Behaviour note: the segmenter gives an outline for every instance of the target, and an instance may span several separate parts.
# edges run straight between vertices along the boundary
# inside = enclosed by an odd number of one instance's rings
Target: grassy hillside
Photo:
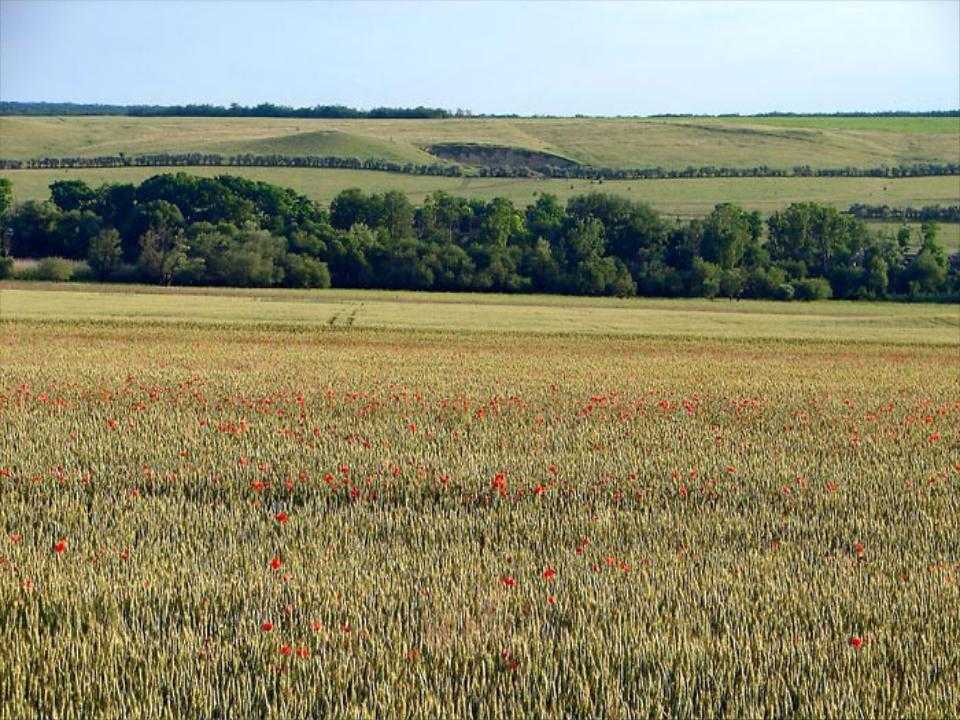
[[[705,215],[719,202],[733,202],[768,214],[793,202],[810,200],[830,204],[843,209],[856,202],[897,206],[921,206],[931,204],[955,204],[960,202],[960,177],[931,177],[900,179],[864,178],[761,178],[691,179],[596,182],[585,180],[493,178],[450,178],[363,171],[289,168],[200,167],[177,169],[204,176],[231,174],[291,187],[319,202],[327,203],[344,188],[358,187],[370,192],[397,189],[406,193],[418,204],[431,192],[441,189],[458,195],[488,199],[498,196],[508,197],[520,206],[532,202],[538,193],[554,193],[562,199],[585,192],[604,191],[647,202],[667,214],[689,217]],[[2,171],[2,175],[12,180],[17,201],[49,198],[49,183],[63,179],[81,179],[94,186],[107,182],[138,182],[161,172],[174,172],[174,169],[130,167],[130,168]]]
[[[372,157],[423,162],[430,160],[422,148],[435,143],[485,143],[553,153],[586,164],[611,167],[757,166],[788,167],[800,164],[822,167],[852,166],[861,167],[930,161],[960,161],[960,121],[956,118],[781,118],[585,119],[334,120],[232,118],[22,117],[1,117],[0,122],[0,157],[23,159],[42,156],[94,156],[103,154],[201,151],[271,153]]]
[[[376,158],[399,162],[411,162],[425,164],[438,162],[436,158],[414,146],[386,141],[335,130],[319,130],[312,132],[304,132],[254,139],[232,139],[210,144],[204,150],[225,155],[245,154],[266,155],[274,154],[293,156],[304,155]]]

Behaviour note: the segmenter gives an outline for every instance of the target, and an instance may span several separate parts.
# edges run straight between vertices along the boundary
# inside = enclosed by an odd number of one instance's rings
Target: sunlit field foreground
[[[334,292],[183,291],[0,285],[0,718],[179,718],[956,717],[960,709],[960,407],[959,308],[860,303],[789,304]]]

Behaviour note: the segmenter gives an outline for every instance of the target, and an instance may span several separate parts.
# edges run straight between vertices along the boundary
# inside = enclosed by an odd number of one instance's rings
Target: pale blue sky
[[[706,2],[702,3],[512,2],[163,2],[0,0],[0,99],[153,104],[199,102],[252,104],[263,101],[300,105],[341,103],[364,108],[380,105],[462,107],[481,112],[623,114],[960,108],[960,2]]]

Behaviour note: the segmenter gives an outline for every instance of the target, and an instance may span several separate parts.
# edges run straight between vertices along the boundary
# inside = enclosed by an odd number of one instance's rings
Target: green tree
[[[918,296],[942,292],[945,288],[949,269],[947,258],[943,250],[932,238],[930,242],[925,239],[924,244],[905,270],[905,278],[908,291],[911,295]]]
[[[12,184],[9,179],[0,177],[0,279],[4,279],[12,273],[13,263],[12,258],[10,258],[12,230],[8,227],[7,217],[13,206],[13,199]]]
[[[603,225],[607,253],[623,260],[633,274],[642,274],[648,264],[662,262],[668,232],[658,213],[647,204],[634,202],[622,197],[601,193],[592,193],[571,198],[567,205],[567,215],[571,221],[582,220],[593,217]]]
[[[878,254],[874,254],[867,263],[867,274],[865,285],[870,297],[881,298],[885,296],[887,292],[889,284],[889,268],[887,262]]]
[[[54,232],[55,240],[55,254],[69,259],[81,259],[86,258],[90,241],[100,232],[102,225],[100,217],[91,211],[73,209],[62,213],[59,218]]]
[[[504,248],[508,245],[510,239],[521,235],[525,232],[523,215],[516,209],[510,200],[498,197],[490,201],[484,208],[478,234],[478,241],[483,245]]]
[[[9,215],[7,222],[10,235],[10,254],[15,257],[41,257],[58,255],[60,250],[60,241],[57,230],[61,214],[58,208],[50,202],[39,202],[31,200],[19,205],[14,212]]]
[[[761,225],[759,215],[755,213],[748,213],[733,204],[720,204],[708,215],[703,224],[703,233],[700,245],[700,251],[703,259],[718,265],[725,270],[729,270],[740,265],[751,246],[759,247]]]
[[[331,284],[331,278],[327,264],[307,255],[298,255],[290,253],[284,257],[284,266],[285,270],[284,283],[287,287],[304,288],[329,288]]]
[[[89,243],[87,262],[97,278],[103,280],[109,277],[119,265],[122,259],[122,253],[119,233],[114,228],[108,228],[100,231]]]
[[[49,187],[52,201],[61,211],[76,211],[90,209],[97,197],[97,193],[81,180],[65,180],[53,182]]]
[[[722,269],[717,265],[698,257],[693,261],[689,287],[690,293],[694,296],[713,298],[719,294],[721,289],[721,283]]]
[[[140,239],[149,231],[153,231],[163,237],[173,237],[184,227],[184,217],[177,206],[165,200],[152,200],[138,206],[131,221],[127,233],[122,236],[122,244],[124,259],[128,262],[135,262],[141,249]]]
[[[833,296],[830,282],[820,276],[793,281],[794,297],[798,300],[807,300],[807,301],[828,299]]]
[[[338,229],[347,230],[357,223],[362,223],[370,225],[369,203],[367,197],[363,191],[357,188],[349,188],[340,192],[332,201],[330,207],[330,216],[333,227]]]
[[[563,226],[565,218],[565,211],[555,195],[549,194],[541,194],[534,204],[528,206],[525,215],[526,227],[533,239],[543,238],[550,242],[555,241]]]
[[[150,228],[140,239],[140,251],[137,264],[138,271],[145,280],[170,285],[176,274],[188,266],[187,247],[183,233],[178,230],[174,231],[166,228],[158,229]]]
[[[382,225],[388,231],[390,238],[403,238],[410,237],[413,233],[414,208],[404,193],[394,190],[384,194],[382,198]]]
[[[13,193],[12,182],[7,178],[0,177],[0,219],[7,215],[8,212],[12,210],[13,204]]]

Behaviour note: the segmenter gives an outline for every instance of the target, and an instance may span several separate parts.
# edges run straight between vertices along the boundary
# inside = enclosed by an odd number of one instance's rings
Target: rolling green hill
[[[0,117],[0,157],[15,159],[166,152],[275,153],[294,155],[334,155],[430,163],[427,146],[448,143],[480,143],[555,154],[582,164],[615,168],[661,166],[667,168],[710,165],[736,167],[764,165],[781,168],[807,164],[814,167],[868,167],[923,162],[960,162],[960,118],[815,118],[537,119],[361,120],[333,120],[228,118],[32,117]]]

